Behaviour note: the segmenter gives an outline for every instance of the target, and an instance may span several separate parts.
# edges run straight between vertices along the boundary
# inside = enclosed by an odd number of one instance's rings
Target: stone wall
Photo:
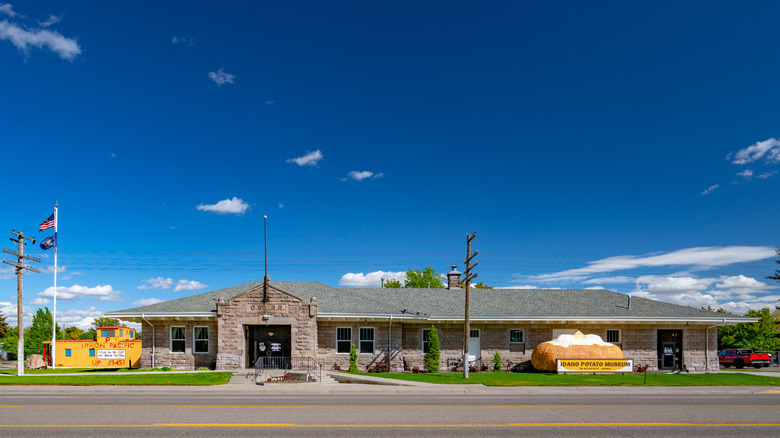
[[[709,360],[709,371],[718,371],[717,346],[717,333],[715,328],[709,330],[709,354],[706,353],[707,329],[703,326],[645,325],[559,324],[498,324],[472,323],[469,328],[480,330],[480,351],[468,353],[482,359],[483,366],[492,367],[493,356],[497,351],[502,359],[502,368],[505,369],[509,362],[515,365],[529,362],[534,348],[541,343],[551,340],[555,329],[579,330],[585,334],[596,334],[606,341],[608,329],[620,329],[620,342],[615,344],[621,347],[625,358],[633,359],[635,365],[647,365],[650,371],[658,371],[657,330],[670,329],[683,330],[683,362],[689,371],[703,371],[706,367],[707,355]],[[336,329],[340,327],[352,327],[353,341],[357,347],[359,327],[376,327],[377,346],[374,354],[359,354],[359,368],[364,371],[378,362],[384,362],[387,355],[388,332],[387,323],[319,322],[318,358],[326,369],[349,369],[349,354],[336,354]],[[431,327],[430,323],[420,324],[394,323],[392,329],[391,368],[410,370],[415,367],[423,370],[424,358],[422,350],[422,331]],[[435,324],[440,342],[440,370],[448,370],[448,363],[463,357],[463,325],[454,323]],[[524,329],[524,343],[510,343],[510,333],[512,329]]]
[[[217,302],[217,308],[219,337],[216,369],[243,369],[247,366],[245,326],[254,325],[286,325],[291,327],[291,357],[316,357],[317,329],[316,321],[317,303],[313,299],[307,302],[300,298],[269,285],[265,302],[263,286],[261,285],[226,301]]]
[[[141,368],[160,367],[170,367],[177,370],[190,370],[200,367],[214,368],[217,354],[217,322],[213,320],[199,321],[182,321],[166,320],[164,321],[153,321],[154,329],[144,322],[142,326],[142,352],[140,362]],[[209,335],[209,353],[194,353],[194,327],[208,327]],[[171,329],[173,327],[185,327],[185,352],[181,353],[171,352]],[[154,345],[154,364],[152,364],[152,345]],[[151,339],[154,333],[155,339]]]

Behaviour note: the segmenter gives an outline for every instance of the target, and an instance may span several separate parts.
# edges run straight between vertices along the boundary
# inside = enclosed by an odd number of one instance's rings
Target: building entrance
[[[658,330],[657,340],[658,344],[658,370],[674,370],[681,369],[683,365],[682,358],[682,330]]]
[[[263,361],[271,363],[276,362],[283,362],[285,358],[291,358],[291,327],[288,325],[273,325],[269,326],[261,325],[248,325],[246,328],[246,348],[247,368],[252,368],[260,357]]]

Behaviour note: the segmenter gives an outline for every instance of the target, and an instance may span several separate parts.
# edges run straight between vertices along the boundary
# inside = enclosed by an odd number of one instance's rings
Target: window
[[[176,353],[181,353],[185,352],[185,327],[171,327],[171,342],[170,351]]]
[[[123,330],[120,329],[119,332],[119,337],[122,337],[123,335]]]
[[[194,327],[194,353],[209,353],[209,338],[208,327]]]
[[[89,349],[89,357],[94,357],[95,355],[95,349]]]
[[[128,335],[131,339],[135,336],[134,335],[132,330],[128,330]]]
[[[620,337],[620,330],[618,329],[608,329],[607,331],[606,342],[613,343],[619,343],[621,342]]]
[[[115,330],[101,330],[101,337],[114,337],[115,335]]]
[[[523,343],[525,342],[524,337],[524,330],[522,329],[511,329],[509,334],[510,338],[510,343]]]
[[[422,332],[422,350],[424,354],[428,353],[429,344],[428,346],[428,336],[430,332],[430,329],[423,329]]]
[[[337,328],[337,338],[336,353],[350,353],[351,349],[352,341],[352,332],[351,328]]]
[[[480,336],[480,330],[478,329],[470,329],[470,338],[479,338]]]
[[[67,357],[71,357],[71,349],[66,349],[65,352],[65,356]]]
[[[375,335],[374,328],[359,328],[359,353],[363,353],[374,354],[374,333]]]

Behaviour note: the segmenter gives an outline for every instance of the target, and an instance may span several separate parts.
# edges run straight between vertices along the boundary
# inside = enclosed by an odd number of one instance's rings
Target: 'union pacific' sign
[[[557,373],[564,373],[591,372],[633,372],[633,359],[557,359]]]

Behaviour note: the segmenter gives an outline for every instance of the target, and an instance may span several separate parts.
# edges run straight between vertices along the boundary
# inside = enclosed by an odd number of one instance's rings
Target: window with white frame
[[[349,326],[345,328],[337,328],[337,337],[336,353],[350,353],[351,349],[352,341],[352,330]]]
[[[620,337],[621,331],[618,329],[608,329],[606,332],[606,342],[613,343],[620,343],[621,341],[621,335]]]
[[[524,333],[524,329],[511,329],[509,333],[510,341],[510,343],[524,343],[525,341]]]
[[[172,326],[171,329],[171,338],[170,351],[174,353],[185,353],[185,327]]]
[[[209,332],[208,327],[194,327],[193,333],[194,339],[193,343],[194,353],[209,353]]]
[[[374,328],[359,328],[359,353],[365,353],[374,354],[375,329]]]
[[[430,331],[430,329],[422,329],[422,352],[427,355],[429,346],[428,343],[428,338]]]

